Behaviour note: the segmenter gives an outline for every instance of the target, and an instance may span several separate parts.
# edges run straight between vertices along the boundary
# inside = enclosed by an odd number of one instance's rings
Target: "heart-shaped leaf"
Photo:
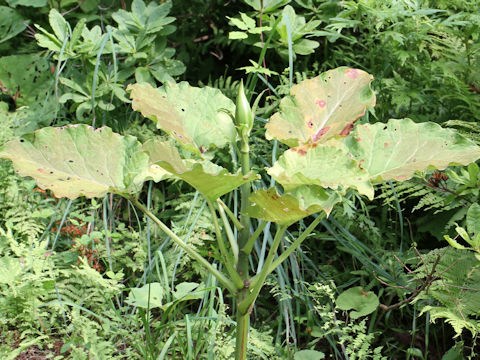
[[[140,288],[132,288],[126,301],[130,305],[146,309],[161,308],[164,306],[162,302],[164,290],[161,284],[157,282],[153,282],[145,285]]]
[[[289,225],[309,215],[323,211],[328,215],[335,204],[341,201],[340,197],[337,193],[330,190],[326,190],[318,186],[301,186],[290,192],[280,195],[275,188],[257,190],[250,195],[249,200],[249,205],[246,211],[247,216],[277,223],[281,225]]]
[[[112,132],[111,128],[101,128],[94,130],[91,126],[83,125],[72,125],[61,127],[48,127],[9,142],[0,148],[0,157],[12,160],[17,173],[34,178],[41,189],[51,189],[56,196],[74,199],[80,196],[93,197],[102,197],[108,192],[123,194],[135,193],[140,190],[144,180],[153,176],[149,172],[148,155],[142,151],[140,143],[133,136],[122,136]]]
[[[373,188],[369,180],[369,175],[364,169],[360,168],[358,163],[350,157],[347,151],[343,148],[341,143],[331,141],[326,144],[311,143],[300,147],[292,148],[284,152],[274,166],[268,169],[268,173],[288,191],[303,185],[317,185],[330,188],[334,190],[339,190],[345,187],[349,187],[357,189],[360,193],[366,195],[372,200],[374,193]]]
[[[444,169],[450,165],[466,165],[480,158],[480,148],[472,142],[451,129],[445,129],[434,123],[416,123],[409,119],[402,119],[398,120],[392,119],[386,124],[382,123],[357,125],[349,137],[345,139],[345,143],[362,167],[369,173],[372,180],[406,180],[412,177],[415,171],[422,171],[435,168]]]
[[[336,300],[336,304],[338,308],[344,311],[354,309],[350,314],[351,318],[354,319],[370,314],[376,310],[379,305],[379,300],[375,293],[370,291],[366,292],[359,286],[348,289],[340,294]]]
[[[291,88],[290,95],[282,99],[279,112],[273,115],[266,127],[266,135],[267,139],[275,138],[291,147],[297,146],[311,141],[316,142],[323,142],[336,135],[347,135],[353,126],[353,123],[365,113],[367,107],[373,107],[375,103],[375,95],[370,86],[373,77],[364,71],[345,67],[341,67],[326,72],[314,78],[305,80]]]
[[[230,173],[224,168],[208,161],[183,160],[180,155],[176,147],[168,141],[165,142],[152,140],[144,144],[143,148],[150,156],[150,161],[155,164],[161,167],[170,173],[185,181],[200,192],[206,198],[212,201],[240,186],[245,183],[258,178],[258,175],[251,173],[244,177],[241,173],[234,174]]]
[[[156,122],[158,128],[164,130],[184,147],[193,153],[200,154],[212,148],[221,148],[235,140],[236,136],[236,129],[228,113],[235,114],[235,106],[233,102],[222,94],[220,90],[208,87],[200,88],[193,87],[184,81],[178,84],[168,82],[160,88],[153,88],[149,83],[140,83],[127,86],[127,91],[131,91],[130,95],[133,109],[141,112],[143,116],[147,117]]]

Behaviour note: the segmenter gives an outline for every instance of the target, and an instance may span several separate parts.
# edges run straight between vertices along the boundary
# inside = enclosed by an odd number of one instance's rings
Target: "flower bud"
[[[244,89],[243,81],[241,81],[236,101],[236,105],[235,118],[234,122],[241,136],[248,136],[253,126],[253,119],[254,121],[252,110],[247,99],[245,94]]]

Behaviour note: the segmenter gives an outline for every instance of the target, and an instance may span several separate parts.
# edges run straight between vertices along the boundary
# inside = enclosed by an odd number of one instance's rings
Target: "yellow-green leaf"
[[[190,159],[186,160],[182,159],[177,149],[172,143],[152,140],[144,144],[143,148],[149,155],[152,163],[161,167],[172,174],[188,183],[208,199],[212,201],[240,186],[245,183],[258,178],[258,175],[251,173],[245,176],[240,173],[233,174],[224,168],[208,161],[198,161]]]
[[[369,173],[372,180],[406,180],[412,177],[415,171],[423,171],[429,169],[444,169],[450,165],[466,165],[480,158],[480,147],[451,129],[445,129],[434,123],[415,123],[409,119],[402,119],[398,120],[392,119],[386,124],[382,123],[357,125],[345,142],[355,158],[365,170]]]
[[[200,88],[192,87],[186,81],[178,84],[168,83],[159,88],[153,88],[149,83],[141,83],[129,85],[127,89],[130,93],[133,109],[141,112],[143,116],[147,117],[156,122],[157,128],[162,129],[188,150],[199,155],[213,148],[221,148],[235,140],[236,136],[236,130],[232,120],[228,113],[235,114],[235,106],[233,102],[222,94],[220,90],[208,87]]]
[[[375,103],[375,95],[370,86],[373,77],[364,71],[345,67],[341,67],[326,72],[314,78],[305,80],[291,88],[290,95],[282,99],[279,112],[273,115],[266,127],[266,135],[267,139],[275,138],[291,147],[297,146],[309,142],[323,142],[336,135],[347,135],[356,120],[360,118],[365,112],[367,107],[373,107]]]
[[[277,223],[281,225],[288,225],[294,223],[303,218],[312,214],[324,211],[328,216],[336,203],[340,202],[341,198],[339,194],[333,191],[324,189],[318,186],[302,186],[282,195],[281,196],[275,188],[257,190],[250,195],[249,200],[249,204],[246,213],[248,216]]]
[[[360,193],[365,195],[373,200],[374,191],[369,179],[369,175],[365,170],[360,167],[358,162],[351,158],[347,151],[341,146],[342,144],[331,141],[326,144],[321,144],[313,143],[290,149],[284,152],[274,166],[268,169],[268,173],[288,191],[304,185],[317,185],[326,188],[330,188],[334,190],[340,190],[348,187],[356,189]]]
[[[56,197],[65,197],[74,199],[80,196],[93,197],[102,197],[108,192],[124,194],[133,194],[140,190],[144,180],[150,176],[149,171],[148,155],[142,151],[140,143],[133,136],[122,136],[113,132],[110,128],[101,128],[94,130],[91,126],[83,125],[71,125],[62,127],[48,127],[9,142],[0,148],[0,157],[9,159],[13,162],[16,172],[23,176],[28,176],[34,178],[40,188],[51,190]]]

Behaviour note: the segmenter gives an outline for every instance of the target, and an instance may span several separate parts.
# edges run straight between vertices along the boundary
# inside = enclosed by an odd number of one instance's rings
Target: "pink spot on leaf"
[[[307,124],[308,127],[311,128],[313,127],[313,123],[312,119],[310,119]]]
[[[340,133],[341,136],[347,136],[353,128],[353,122],[349,122],[351,123],[348,123]]]
[[[312,139],[313,141],[317,141],[319,139],[325,134],[329,131],[330,127],[329,128],[328,126],[321,129],[314,135]]]
[[[41,168],[38,168],[37,171],[39,171],[41,173],[46,173],[46,170]]]
[[[322,108],[326,106],[326,102],[323,100],[317,100],[316,103],[318,106]]]
[[[348,78],[355,79],[359,77],[359,73],[357,69],[348,68],[346,72],[346,75]]]
[[[388,142],[384,142],[384,146],[385,148],[389,146],[389,143]]]

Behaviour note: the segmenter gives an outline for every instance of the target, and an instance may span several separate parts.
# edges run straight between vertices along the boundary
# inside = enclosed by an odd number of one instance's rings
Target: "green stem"
[[[296,240],[271,264],[269,268],[268,273],[269,274],[275,270],[282,262],[288,258],[288,256],[296,250],[306,238],[316,227],[325,216],[325,212],[321,212],[312,222]]]
[[[236,318],[236,333],[237,331],[236,337],[235,360],[245,360],[247,357],[248,335],[250,313],[242,314],[237,309]]]
[[[235,285],[236,289],[243,289],[244,285],[242,278],[238,274],[234,267],[234,261],[231,257],[225,246],[224,240],[218,223],[218,219],[213,204],[208,199],[207,203],[211,212],[214,225],[216,233],[217,242],[222,258],[223,262],[225,265],[228,273],[232,279]]]
[[[289,225],[283,225],[278,227],[271,247],[268,254],[263,267],[257,277],[257,280],[252,290],[242,301],[238,306],[238,312],[244,314],[248,313],[251,307],[254,303],[263,285],[266,278],[269,273],[269,270],[281,241],[286,230]]]
[[[238,260],[238,255],[239,251],[235,236],[234,235],[231,227],[224,210],[221,206],[218,206],[218,211],[220,215],[222,221],[224,225],[225,232],[230,243],[233,255],[235,261],[235,265],[237,264]]]
[[[223,208],[228,216],[232,221],[237,228],[239,230],[243,229],[243,226],[233,213],[224,202],[219,199],[217,199],[217,203]]]
[[[277,258],[268,268],[267,275],[274,271],[284,260],[288,258],[288,256],[296,250],[306,238],[315,228],[325,216],[325,213],[320,213],[296,240],[280,255]],[[252,278],[250,282],[250,287],[255,287],[259,280],[260,274],[258,274]]]
[[[179,246],[184,249],[187,254],[196,260],[201,264],[225,286],[229,291],[233,295],[237,293],[237,290],[233,282],[229,279],[222,273],[216,269],[204,258],[192,248],[185,243],[176,234],[172,232],[168,226],[167,226],[150,211],[134,197],[128,199],[155,223],[166,234]]]
[[[248,199],[250,195],[251,187],[251,183],[246,183],[241,186],[241,214],[240,221],[243,227],[239,232],[238,241],[238,248],[243,249],[248,242],[250,227],[250,216],[245,215],[248,205]],[[245,138],[241,142],[240,153],[242,174],[247,175],[250,171],[249,145]],[[248,279],[248,253],[240,252],[237,266],[237,270],[242,279]]]
[[[240,250],[244,253],[248,255],[252,252],[254,244],[257,239],[260,235],[264,229],[265,227],[269,222],[265,221],[263,221],[258,227],[255,231],[253,235],[249,238],[247,244]]]

